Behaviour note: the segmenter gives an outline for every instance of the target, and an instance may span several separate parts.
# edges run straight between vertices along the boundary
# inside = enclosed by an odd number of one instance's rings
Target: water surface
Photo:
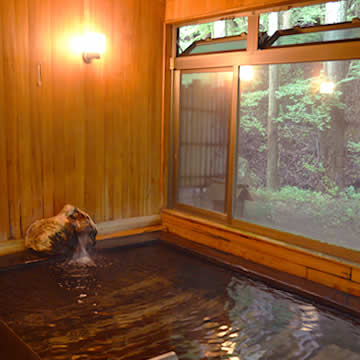
[[[0,299],[0,317],[44,359],[54,360],[61,359],[125,359],[142,360],[170,351],[175,351],[181,359],[277,360],[281,359],[348,360],[360,360],[360,321],[346,317],[285,292],[275,290],[260,282],[255,282],[239,273],[184,253],[166,245],[156,243],[147,246],[120,248],[99,252],[95,257],[96,268],[81,269],[61,264],[39,264],[0,273],[0,285],[2,292]]]

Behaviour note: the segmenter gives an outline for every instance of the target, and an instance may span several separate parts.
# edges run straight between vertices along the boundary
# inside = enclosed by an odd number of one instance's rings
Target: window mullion
[[[226,211],[229,223],[233,222],[232,221],[233,199],[234,177],[235,160],[236,144],[236,129],[237,117],[239,80],[239,66],[235,65],[233,68],[232,98],[231,103],[229,134],[228,155],[226,187]]]

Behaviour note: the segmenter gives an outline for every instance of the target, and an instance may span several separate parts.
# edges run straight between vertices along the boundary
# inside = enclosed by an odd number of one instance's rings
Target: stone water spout
[[[26,232],[25,239],[25,247],[46,255],[60,255],[73,256],[70,262],[82,265],[93,266],[95,265],[88,253],[89,250],[95,247],[97,231],[96,224],[87,213],[72,205],[65,205],[58,215],[49,218],[38,220],[30,225]]]

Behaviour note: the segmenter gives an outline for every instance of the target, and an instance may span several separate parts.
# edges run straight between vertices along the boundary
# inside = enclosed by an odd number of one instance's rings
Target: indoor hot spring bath
[[[289,359],[343,359],[360,360],[360,335],[359,320],[352,318],[289,293],[272,288],[241,273],[180,250],[173,246],[156,241],[147,244],[98,250],[93,257],[96,267],[79,267],[54,260],[35,263],[0,271],[0,285],[3,290],[0,300],[0,315],[10,328],[43,359],[98,359],[146,359],[174,350],[180,359],[264,359],[268,360]]]

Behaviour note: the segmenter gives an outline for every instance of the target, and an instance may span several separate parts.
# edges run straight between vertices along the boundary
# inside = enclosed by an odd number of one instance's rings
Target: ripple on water
[[[21,270],[0,274],[0,285],[4,292],[0,300],[0,314],[26,342],[30,344],[44,359],[94,359],[145,359],[169,351],[176,351],[181,359],[282,360],[314,359],[318,360],[333,359],[360,360],[360,333],[358,323],[324,310],[310,303],[284,292],[277,291],[234,272],[181,253],[162,245],[154,245],[145,247],[108,251],[93,256],[96,267],[79,267],[66,263],[32,266],[29,272]]]

